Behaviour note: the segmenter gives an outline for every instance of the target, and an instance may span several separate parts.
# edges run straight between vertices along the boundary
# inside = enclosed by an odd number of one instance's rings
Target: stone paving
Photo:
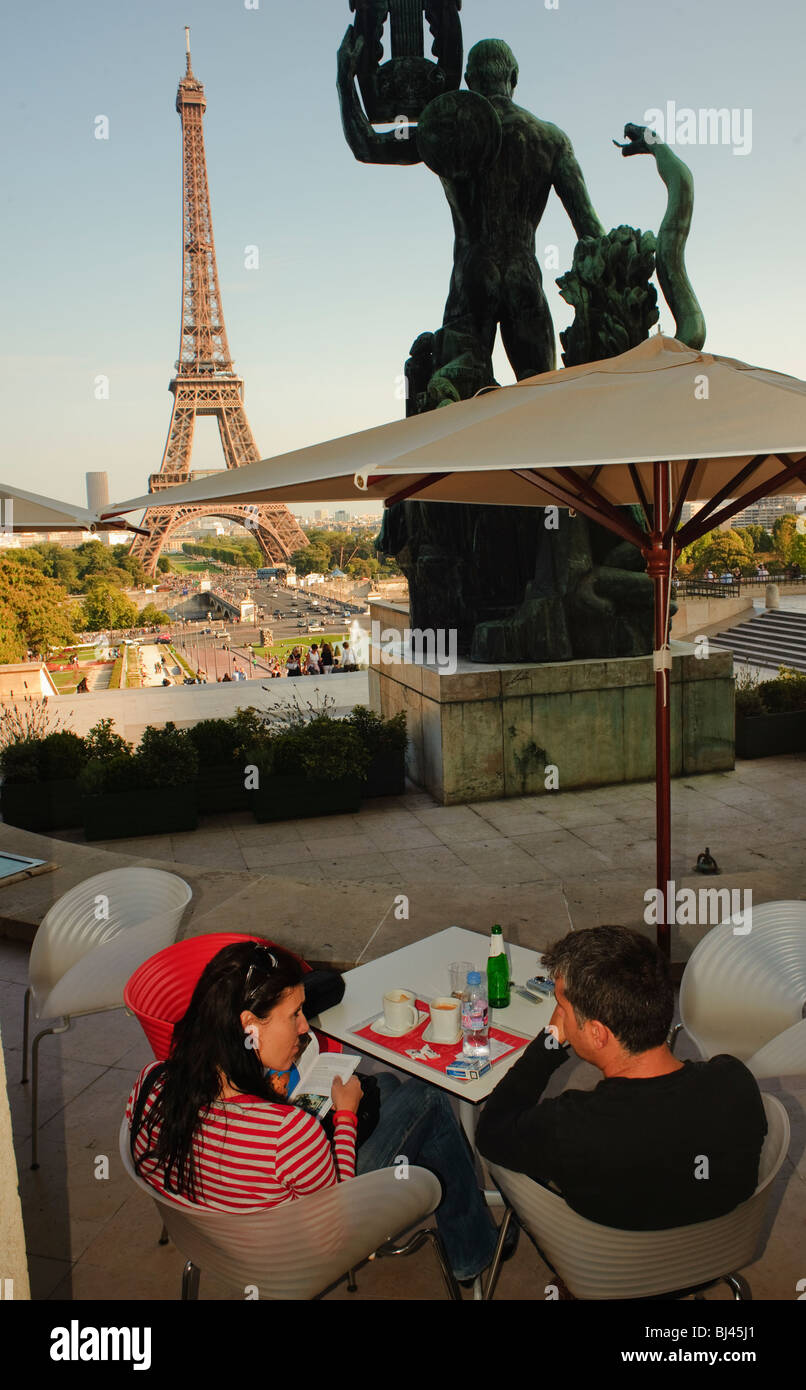
[[[645,897],[655,882],[655,823],[654,784],[633,784],[444,808],[416,789],[401,797],[365,802],[358,814],[258,825],[248,812],[204,818],[198,831],[95,845],[115,854],[232,874],[233,899],[227,902],[227,921],[249,922],[249,929],[293,928],[294,939],[317,958],[356,961],[381,918],[388,913],[366,959],[455,923],[484,932],[499,919],[511,941],[542,947],[568,930],[616,920],[652,932],[644,922]],[[806,800],[803,791],[806,756],[739,762],[733,772],[677,779],[672,788],[672,875],[678,887],[752,889],[755,901],[806,897]],[[674,928],[673,957],[685,959],[708,925]],[[708,847],[723,871],[718,879],[706,880],[692,872],[699,853]],[[397,920],[389,909],[399,893],[409,897],[409,920]],[[201,920],[195,912],[193,931],[214,929],[218,905]]]

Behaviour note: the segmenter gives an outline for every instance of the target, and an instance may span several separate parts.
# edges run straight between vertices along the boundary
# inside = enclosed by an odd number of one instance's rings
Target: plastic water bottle
[[[486,987],[480,971],[470,971],[467,976],[467,984],[462,1003],[463,1055],[470,1057],[478,1057],[490,1058],[489,1030],[489,1014]]]

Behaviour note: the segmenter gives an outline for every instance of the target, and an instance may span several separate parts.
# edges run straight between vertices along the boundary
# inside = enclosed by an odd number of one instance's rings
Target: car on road
[[[170,633],[162,633],[157,636],[156,641],[157,644],[170,644],[173,639]]]

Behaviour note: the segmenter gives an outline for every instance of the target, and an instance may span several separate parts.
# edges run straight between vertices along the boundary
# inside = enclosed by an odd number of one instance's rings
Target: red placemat
[[[429,1004],[418,997],[415,1001],[418,1011],[425,1012],[426,1018],[417,1026],[404,1035],[393,1037],[373,1030],[372,1021],[352,1030],[356,1036],[381,1044],[390,1050],[401,1055],[409,1055],[412,1051],[419,1052],[425,1044],[423,1035],[430,1022]],[[447,1044],[427,1043],[429,1047],[437,1054],[435,1058],[423,1057],[412,1058],[421,1064],[444,1073],[451,1062],[462,1053],[462,1038],[458,1042]],[[489,1058],[493,1067],[503,1057],[526,1046],[530,1040],[492,1025],[489,1031],[490,1039],[503,1049],[494,1057]]]

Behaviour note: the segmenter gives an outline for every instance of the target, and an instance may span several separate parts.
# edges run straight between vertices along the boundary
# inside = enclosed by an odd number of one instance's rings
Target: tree
[[[137,608],[121,591],[112,584],[102,579],[97,579],[90,587],[82,605],[82,624],[86,631],[95,632],[113,628],[121,629],[135,626],[139,620]]]
[[[774,521],[772,531],[774,546],[783,564],[791,563],[791,550],[797,531],[797,517],[793,514],[785,514]]]
[[[744,574],[754,572],[755,568],[752,549],[752,540],[749,536],[745,539],[738,531],[732,530],[723,531],[718,529],[711,532],[688,548],[695,573],[699,574],[710,567],[720,574],[726,570],[732,570],[738,566]]]
[[[772,550],[772,540],[767,531],[759,524],[750,524],[746,526],[735,528],[738,534],[749,536],[752,540],[753,551],[757,553],[763,550]],[[769,545],[764,545],[765,538],[769,541]]]
[[[806,534],[797,534],[792,542],[789,563],[798,565],[802,573],[806,573]]]
[[[28,650],[44,654],[48,647],[68,644],[74,640],[75,612],[68,603],[65,588],[32,565],[0,558],[0,663],[24,660]]]
[[[170,615],[165,611],[158,608],[153,602],[149,602],[140,612],[136,625],[144,626],[164,625],[170,621]]]
[[[159,555],[157,562],[157,568],[158,572],[163,573],[170,571],[171,565],[168,557],[164,555]]]
[[[140,587],[148,583],[149,579],[140,559],[132,554],[128,546],[124,545],[112,546],[112,555],[116,566],[131,577],[130,584]]]

